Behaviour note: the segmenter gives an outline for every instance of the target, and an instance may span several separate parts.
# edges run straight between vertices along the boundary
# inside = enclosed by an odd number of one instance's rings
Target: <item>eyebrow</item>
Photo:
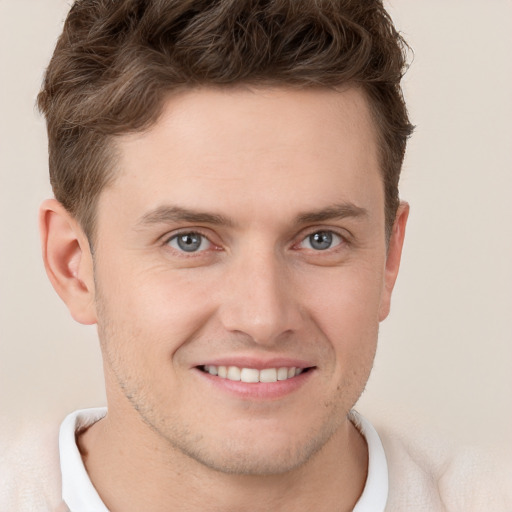
[[[148,212],[142,216],[137,225],[141,227],[157,224],[166,224],[184,222],[217,225],[221,225],[229,227],[233,227],[235,223],[231,219],[219,214],[204,212],[176,206],[161,206]],[[343,203],[329,206],[318,210],[301,213],[296,216],[294,223],[298,225],[312,223],[324,222],[330,220],[339,220],[352,217],[353,218],[364,217],[368,215],[367,210],[351,203]]]
[[[229,219],[221,215],[193,210],[176,206],[161,206],[143,215],[136,225],[141,226],[148,226],[154,224],[160,224],[180,222],[201,223],[216,225],[221,225],[232,226],[233,222]]]
[[[317,210],[318,211],[305,212],[296,216],[296,224],[302,224],[324,222],[330,220],[341,220],[347,218],[359,218],[368,216],[368,212],[367,210],[352,203],[341,203]]]

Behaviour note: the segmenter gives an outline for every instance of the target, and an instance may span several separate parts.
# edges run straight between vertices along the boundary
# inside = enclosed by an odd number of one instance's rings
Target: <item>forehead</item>
[[[285,215],[287,205],[292,216],[298,210],[318,209],[320,202],[334,204],[345,202],[371,204],[382,191],[374,126],[365,96],[356,88],[339,91],[320,89],[295,90],[280,88],[233,89],[205,88],[181,93],[169,98],[158,121],[144,133],[124,135],[117,140],[117,179],[102,195],[112,200],[129,201],[133,211],[152,209],[169,202],[174,205],[219,212],[230,205],[242,208],[248,215],[256,212]]]

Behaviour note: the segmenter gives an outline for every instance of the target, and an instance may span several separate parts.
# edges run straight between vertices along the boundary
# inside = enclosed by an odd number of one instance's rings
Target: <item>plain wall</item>
[[[512,93],[512,1],[436,0],[425,1],[395,0],[387,4],[396,23],[414,49],[414,61],[405,79],[405,94],[416,132],[410,142],[401,185],[402,197],[410,202],[411,210],[403,261],[390,318],[383,323],[374,371],[358,408],[367,416],[406,422],[410,420],[441,430],[463,442],[512,449]],[[34,107],[36,95],[69,3],[63,0],[0,0],[0,317],[0,400],[2,424],[17,425],[49,413],[63,414],[79,407],[94,406],[104,403],[101,362],[95,328],[76,325],[46,279],[40,255],[37,219],[38,204],[51,193],[48,183],[45,125]]]

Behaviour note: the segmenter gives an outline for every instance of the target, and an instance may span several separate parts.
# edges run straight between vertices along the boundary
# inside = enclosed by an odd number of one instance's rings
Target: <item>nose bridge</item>
[[[299,312],[295,300],[289,271],[283,258],[278,255],[271,247],[254,251],[247,251],[239,256],[229,271],[229,277],[226,281],[225,299],[221,309],[221,320],[227,331],[245,333],[255,342],[259,344],[273,344],[282,334],[295,330],[299,319]]]

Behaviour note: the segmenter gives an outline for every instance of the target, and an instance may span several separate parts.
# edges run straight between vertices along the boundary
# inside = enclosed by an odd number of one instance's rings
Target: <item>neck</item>
[[[92,426],[79,437],[78,444],[91,480],[109,510],[113,512],[126,512],[144,510],[150,512],[167,512],[171,510],[180,510],[188,512],[211,511],[256,512],[272,510],[278,512],[314,510],[320,512],[352,510],[363,490],[366,479],[368,456],[366,442],[347,418],[320,451],[297,469],[278,475],[242,475],[226,474],[208,468],[171,446],[139,420],[135,426],[124,417],[122,422],[117,420],[115,413],[109,413],[107,417]]]

